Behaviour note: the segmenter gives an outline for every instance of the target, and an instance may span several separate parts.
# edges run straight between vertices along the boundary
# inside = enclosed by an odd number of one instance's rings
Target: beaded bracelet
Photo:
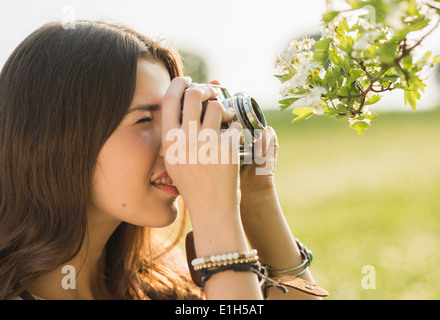
[[[253,263],[257,262],[259,259],[257,255],[257,250],[254,249],[250,251],[241,253],[236,252],[236,253],[223,254],[219,255],[213,255],[208,257],[204,257],[198,258],[193,259],[191,263],[195,271],[198,271],[202,269],[210,269],[219,267],[224,266],[240,264],[244,264]]]

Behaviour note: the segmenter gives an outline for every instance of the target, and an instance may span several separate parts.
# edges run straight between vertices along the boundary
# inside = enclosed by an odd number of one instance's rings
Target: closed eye
[[[137,121],[136,123],[151,122],[153,119],[149,117],[145,117],[147,118],[143,118]]]

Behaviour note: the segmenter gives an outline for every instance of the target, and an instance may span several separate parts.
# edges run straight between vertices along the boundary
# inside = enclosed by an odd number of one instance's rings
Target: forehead
[[[136,85],[135,92],[133,97],[132,106],[140,103],[159,104],[167,90],[170,83],[170,77],[168,71],[162,63],[148,60],[140,58],[138,64],[137,68]]]

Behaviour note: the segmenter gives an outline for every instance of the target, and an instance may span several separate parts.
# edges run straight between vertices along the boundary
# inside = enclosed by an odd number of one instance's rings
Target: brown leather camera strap
[[[328,292],[324,289],[320,287],[301,278],[293,276],[286,275],[282,275],[271,278],[276,282],[287,287],[293,288],[312,295],[323,297],[327,296]],[[191,263],[193,259],[197,257],[194,244],[193,232],[192,230],[187,233],[185,244],[186,248],[187,261],[191,276],[193,281],[197,286],[202,287],[203,283],[201,279],[197,273],[194,269]],[[267,289],[275,286],[269,282],[267,282],[264,288],[264,293],[266,296]]]
[[[198,287],[202,287],[203,283],[201,279],[197,273],[194,269],[191,263],[193,259],[197,258],[194,242],[193,231],[191,230],[187,233],[185,242],[187,261],[191,277],[193,281]]]
[[[328,292],[324,289],[299,277],[292,276],[286,275],[271,278],[274,280],[274,281],[287,287],[293,288],[309,294],[317,296],[322,297],[328,296]],[[265,290],[273,286],[269,283],[265,286]],[[267,295],[267,290],[264,295]]]

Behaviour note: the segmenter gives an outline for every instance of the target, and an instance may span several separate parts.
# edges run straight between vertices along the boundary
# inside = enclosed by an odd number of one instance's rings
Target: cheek
[[[102,211],[115,217],[122,221],[129,215],[138,213],[148,205],[148,189],[150,186],[149,182],[153,166],[158,155],[160,145],[155,136],[146,132],[137,132],[134,134],[115,134],[111,136],[102,149],[99,155],[93,179],[91,199],[95,207]]]

